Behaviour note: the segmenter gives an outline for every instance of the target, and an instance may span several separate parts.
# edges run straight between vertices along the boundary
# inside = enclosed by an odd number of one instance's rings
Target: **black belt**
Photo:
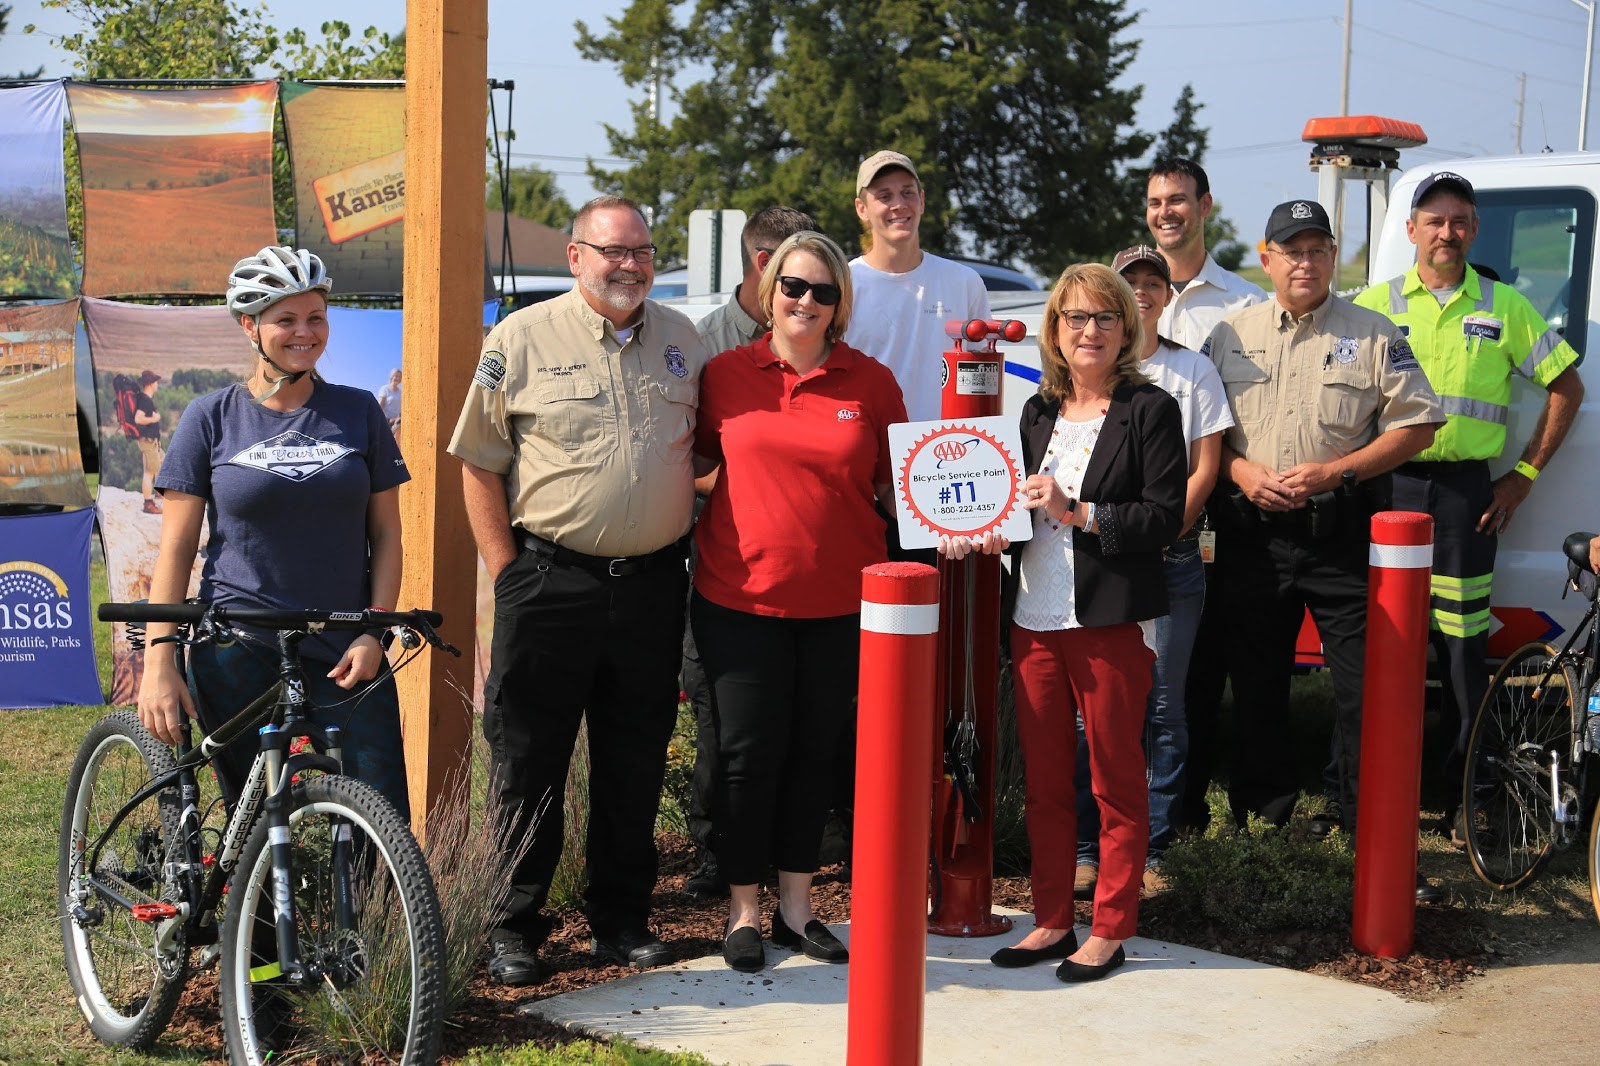
[[[1395,471],[1401,474],[1421,478],[1432,478],[1476,471],[1487,467],[1487,460],[1478,459],[1459,461],[1411,461],[1403,464]]]
[[[518,536],[524,549],[546,557],[555,565],[575,567],[611,577],[626,577],[644,572],[662,563],[672,561],[682,562],[684,555],[684,542],[680,540],[654,552],[639,556],[610,558],[590,555],[570,550],[524,530],[518,530]]]

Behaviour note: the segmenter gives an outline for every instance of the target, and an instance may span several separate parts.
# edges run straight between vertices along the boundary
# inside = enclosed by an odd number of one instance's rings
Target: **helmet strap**
[[[253,342],[260,357],[268,366],[277,371],[280,376],[274,377],[269,374],[262,374],[271,387],[260,395],[252,397],[252,403],[259,405],[274,396],[285,382],[293,384],[306,375],[309,371],[290,372],[285,370],[264,354],[258,342]]]

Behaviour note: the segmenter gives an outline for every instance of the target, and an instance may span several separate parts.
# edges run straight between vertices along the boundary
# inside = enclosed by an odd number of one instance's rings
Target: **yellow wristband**
[[[1514,467],[1514,471],[1524,476],[1531,482],[1537,481],[1541,471],[1525,461],[1518,461]]]

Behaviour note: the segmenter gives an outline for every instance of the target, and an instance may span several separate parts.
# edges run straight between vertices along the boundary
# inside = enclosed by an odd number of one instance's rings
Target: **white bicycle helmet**
[[[226,303],[236,320],[247,316],[254,317],[284,298],[315,290],[327,293],[331,291],[332,283],[320,258],[310,251],[279,246],[268,246],[255,255],[238,261],[230,271]]]

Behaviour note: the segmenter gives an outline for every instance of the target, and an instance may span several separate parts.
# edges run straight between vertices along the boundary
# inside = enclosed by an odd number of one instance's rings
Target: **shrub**
[[[688,817],[692,801],[693,773],[697,752],[697,727],[694,707],[687,698],[679,701],[677,721],[667,750],[664,780],[656,826],[657,830],[689,836]]]
[[[1354,860],[1348,836],[1337,831],[1321,842],[1311,838],[1303,822],[1279,829],[1253,815],[1244,833],[1216,824],[1207,834],[1178,841],[1165,853],[1162,868],[1169,885],[1165,903],[1177,919],[1213,925],[1232,933],[1249,935],[1281,930],[1324,930],[1348,925],[1351,915]]]

